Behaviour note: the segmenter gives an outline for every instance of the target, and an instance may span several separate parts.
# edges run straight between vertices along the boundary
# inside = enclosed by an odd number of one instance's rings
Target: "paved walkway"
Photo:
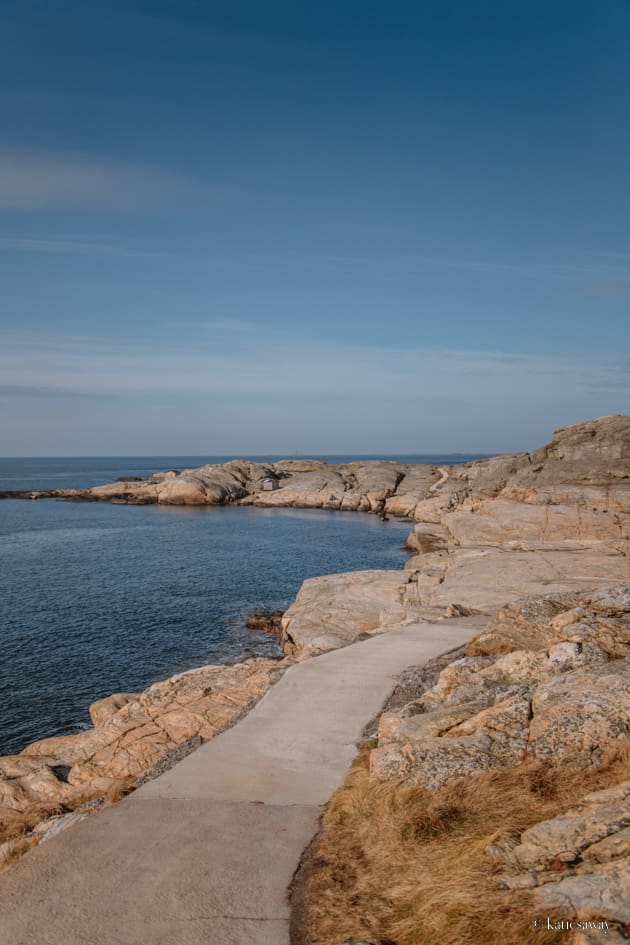
[[[396,674],[409,665],[421,663],[468,640],[475,630],[474,623],[466,619],[435,624],[412,625],[294,665],[244,719],[117,805],[96,814],[41,845],[0,876],[0,942],[4,945],[289,945],[289,910],[286,892],[301,855],[315,833],[322,808],[341,782],[356,753],[355,745],[366,723],[377,713],[393,687]]]

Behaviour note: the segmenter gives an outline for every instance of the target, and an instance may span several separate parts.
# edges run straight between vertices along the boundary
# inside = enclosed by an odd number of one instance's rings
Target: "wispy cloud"
[[[206,337],[194,345],[122,343],[76,338],[15,338],[4,341],[0,358],[0,376],[6,390],[27,387],[33,395],[37,390],[50,394],[153,396],[159,395],[249,399],[270,398],[384,398],[407,403],[418,398],[427,403],[441,397],[470,400],[521,398],[543,400],[557,397],[580,397],[614,380],[615,389],[630,388],[630,378],[621,361],[589,357],[449,349],[386,349],[358,344],[299,344],[259,333],[250,339],[241,335],[227,348]]]
[[[516,262],[423,256],[417,258],[421,264],[439,266],[464,271],[493,274],[502,274],[511,273],[536,278],[555,276],[593,275],[615,273],[630,276],[630,265],[620,256],[610,257],[618,261],[603,261],[599,260],[579,262]]]
[[[585,285],[579,287],[580,294],[601,296],[610,297],[617,297],[630,295],[630,280],[628,281],[620,281],[596,282]]]
[[[92,257],[152,258],[161,258],[165,254],[135,250],[110,244],[85,241],[54,239],[20,238],[16,237],[0,237],[0,250],[10,251],[76,255]]]
[[[58,387],[48,387],[20,384],[0,384],[0,399],[3,395],[7,396],[32,397],[38,398],[63,397],[78,398],[83,399],[87,397],[99,396],[79,391],[64,390]]]
[[[0,409],[3,417],[1,450],[10,455],[74,455],[186,453],[223,453],[237,456],[255,453],[398,452],[510,451],[540,446],[555,427],[594,416],[620,412],[627,408],[630,380],[627,362],[600,357],[451,349],[381,349],[361,344],[302,344],[265,333],[232,335],[232,343],[175,330],[169,343],[150,333],[136,341],[56,336],[7,337],[0,342]]]
[[[16,150],[1,150],[0,155],[0,210],[32,212],[56,210],[122,212],[155,212],[210,203],[239,200],[243,197],[236,189],[220,186],[212,186],[205,182],[169,172],[158,167],[119,161],[92,156]]]
[[[612,390],[621,390],[626,391],[630,390],[630,357],[617,361],[608,366],[607,370],[595,373],[591,379],[590,384],[593,389]]]
[[[184,320],[178,322],[179,328],[189,328],[206,336],[216,333],[231,335],[232,334],[244,334],[259,333],[261,330],[261,323],[235,317],[210,317],[206,319]],[[267,327],[265,330],[270,331]]]

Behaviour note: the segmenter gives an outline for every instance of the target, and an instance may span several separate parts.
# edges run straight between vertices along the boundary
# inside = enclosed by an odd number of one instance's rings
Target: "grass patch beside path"
[[[571,809],[589,792],[608,787],[630,777],[630,743],[620,743],[598,768],[579,769],[533,762],[479,773],[432,791],[399,783],[370,781],[368,773],[369,750],[363,750],[324,814],[321,830],[305,856],[293,887],[292,945],[336,945],[348,941],[363,941],[380,945],[556,945],[566,933],[532,930],[530,921],[537,914],[525,892],[506,892],[497,887],[500,864],[484,852],[488,845],[517,839],[526,828]]]
[[[53,818],[76,812],[93,813],[97,808],[119,802],[134,786],[135,778],[129,777],[112,782],[108,791],[104,793],[90,788],[89,784],[70,801],[62,803],[38,803],[30,805],[25,811],[19,811],[8,808],[0,808],[0,871],[10,865],[24,853],[38,844],[46,832],[37,833],[36,828],[41,824],[43,828]]]

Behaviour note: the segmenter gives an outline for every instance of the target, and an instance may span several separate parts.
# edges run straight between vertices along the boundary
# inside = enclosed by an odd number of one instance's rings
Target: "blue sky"
[[[170,0],[92,2],[0,0],[0,454],[29,455],[509,451],[542,445],[556,426],[629,409],[630,213],[629,171],[630,7],[626,2],[337,2],[301,3]]]

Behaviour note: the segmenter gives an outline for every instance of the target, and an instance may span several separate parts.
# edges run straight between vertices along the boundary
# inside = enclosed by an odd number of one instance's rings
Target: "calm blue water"
[[[272,637],[245,629],[245,618],[253,608],[286,608],[306,577],[339,571],[402,567],[407,556],[402,546],[410,524],[395,520],[385,523],[371,515],[339,512],[218,507],[198,508],[69,503],[52,500],[29,501],[3,500],[0,509],[0,755],[17,751],[34,739],[69,732],[87,725],[90,702],[116,691],[136,691],[175,672],[209,662],[231,662],[249,656],[278,652]],[[122,475],[144,475],[158,469],[191,467],[209,459],[202,457],[0,460],[0,489],[81,487],[110,481]]]

